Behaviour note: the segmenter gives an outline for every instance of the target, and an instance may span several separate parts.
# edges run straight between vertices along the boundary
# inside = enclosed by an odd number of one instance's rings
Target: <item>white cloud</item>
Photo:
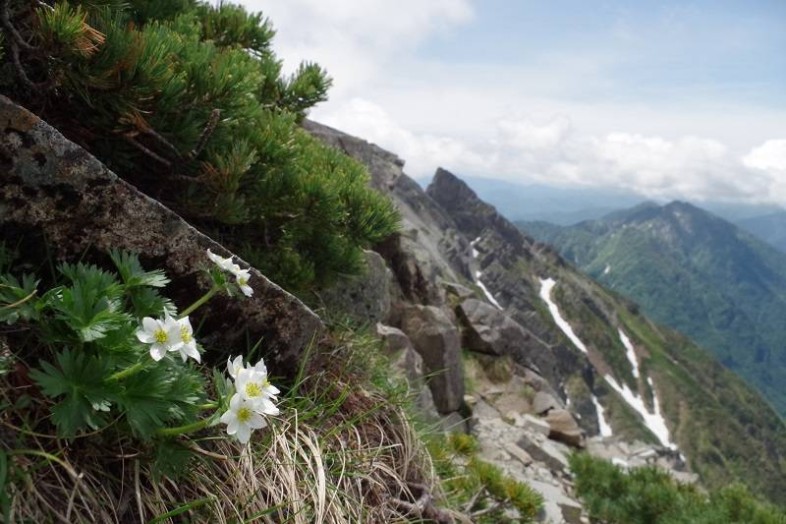
[[[685,97],[680,90],[635,101],[623,93],[595,100],[590,93],[614,93],[615,85],[607,71],[617,58],[579,49],[569,55],[544,49],[538,62],[509,63],[490,56],[484,62],[423,60],[418,54],[419,46],[438,36],[454,34],[475,18],[471,0],[244,0],[249,10],[262,10],[278,30],[273,46],[290,71],[302,60],[313,60],[324,66],[335,80],[330,101],[317,107],[312,115],[316,120],[364,138],[396,153],[406,162],[405,171],[415,177],[429,177],[439,165],[460,174],[560,185],[609,186],[630,189],[648,197],[786,202],[786,141],[771,138],[786,135],[785,112],[743,103],[724,103],[721,110],[709,100]]]
[[[786,170],[786,139],[779,139],[777,140],[768,140],[758,147],[752,149],[750,153],[744,157],[744,163],[750,167],[765,170]]]
[[[381,107],[367,100],[357,98],[321,114],[325,123],[360,136],[396,153],[406,161],[405,172],[417,178],[429,177],[439,165],[459,174],[565,186],[601,186],[627,189],[651,198],[764,202],[786,197],[786,141],[769,141],[744,156],[736,154],[718,140],[690,136],[668,139],[658,136],[616,132],[598,136],[582,135],[565,115],[535,119],[521,118],[499,121],[489,139],[474,140],[430,133],[416,133],[399,124]]]
[[[393,58],[406,54],[428,37],[470,20],[474,14],[469,0],[244,0],[243,4],[251,11],[261,11],[270,18],[278,32],[274,41],[274,47],[278,55],[284,59],[285,69],[292,70],[302,60],[315,61],[327,69],[335,81],[334,95],[361,90],[371,83],[395,77],[396,71],[388,67]]]
[[[456,138],[426,134],[416,134],[399,125],[379,106],[367,100],[355,98],[337,107],[335,111],[323,112],[320,121],[335,128],[343,130],[352,129],[351,133],[392,151],[404,160],[406,164],[405,171],[414,177],[429,177],[438,166],[463,166],[474,171],[483,169],[486,159],[483,154],[473,150],[471,146]]]

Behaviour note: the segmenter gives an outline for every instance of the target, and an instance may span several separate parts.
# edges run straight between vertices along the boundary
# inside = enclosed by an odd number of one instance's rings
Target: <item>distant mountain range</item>
[[[484,200],[495,206],[500,213],[511,221],[542,221],[565,226],[572,225],[587,220],[599,219],[612,212],[627,209],[646,201],[645,197],[632,192],[611,188],[594,188],[590,187],[574,188],[556,187],[539,184],[523,184],[488,178],[462,176],[463,180]],[[782,251],[786,252],[786,211],[779,206],[767,204],[752,204],[703,201],[692,203],[721,217],[750,232]],[[428,185],[428,180],[418,180],[422,187]],[[665,204],[666,200],[656,203]]]
[[[786,411],[786,255],[748,232],[717,216],[690,204],[679,202],[662,205],[649,202],[593,220],[566,227],[542,222],[517,222],[518,226],[538,240],[552,245],[566,258],[602,284],[636,301],[651,318],[679,330],[711,351],[728,367],[736,371],[759,389],[783,416]]]
[[[775,213],[747,218],[736,222],[739,226],[764,240],[781,251],[786,252],[786,211],[780,211]]]

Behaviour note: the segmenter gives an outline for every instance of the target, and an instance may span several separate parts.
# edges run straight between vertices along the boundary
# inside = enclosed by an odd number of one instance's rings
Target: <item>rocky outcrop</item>
[[[459,233],[451,217],[426,194],[419,185],[402,171],[403,161],[391,153],[363,140],[311,121],[304,121],[304,128],[327,144],[337,148],[363,163],[370,172],[372,185],[389,196],[400,213],[402,226],[401,231],[375,248],[386,260],[397,279],[404,298],[410,302],[439,306],[445,304],[445,297],[441,282],[459,282],[470,278],[471,247],[465,236]]]
[[[411,305],[403,312],[402,329],[407,335],[423,360],[428,379],[428,384],[438,411],[442,414],[448,414],[457,411],[463,405],[464,391],[464,377],[461,359],[461,350],[459,333],[452,319],[442,310],[436,307],[421,305]]]
[[[509,355],[519,364],[532,369],[556,383],[557,379],[556,372],[557,364],[554,354],[546,344],[516,321],[511,316],[486,302],[472,298],[462,302],[456,309],[456,313],[462,324],[462,342],[465,348],[477,352],[500,356]]]
[[[360,325],[372,325],[378,322],[387,323],[390,317],[392,300],[395,295],[393,276],[382,257],[376,252],[366,250],[364,254],[366,262],[365,271],[360,275],[344,277],[332,287],[321,292],[320,299],[326,310],[330,311],[334,314],[341,314],[345,315]]]
[[[137,252],[146,268],[163,268],[172,281],[165,291],[178,305],[190,304],[212,287],[203,270],[208,267],[207,249],[224,256],[228,255],[225,249],[189,225],[173,212],[120,179],[97,160],[33,114],[0,95],[0,238],[12,239],[24,255],[34,259],[41,254],[42,238],[58,259],[103,260],[112,247]],[[204,332],[216,335],[202,339],[204,345],[217,355],[229,353],[245,346],[248,339],[264,341],[264,352],[276,374],[294,373],[305,346],[322,338],[324,328],[319,318],[298,300],[252,268],[250,284],[254,291],[253,298],[244,300],[216,297],[193,315]]]
[[[430,388],[426,384],[423,359],[415,349],[409,338],[404,332],[397,328],[377,323],[376,332],[382,343],[383,352],[390,358],[393,371],[405,377],[410,387],[410,391],[414,393],[416,406],[426,419],[436,421],[439,417]]]

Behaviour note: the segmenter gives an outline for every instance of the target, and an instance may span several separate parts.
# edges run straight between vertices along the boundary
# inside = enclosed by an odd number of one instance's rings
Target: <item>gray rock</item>
[[[473,297],[476,295],[475,291],[455,282],[448,282],[443,284],[447,293],[456,297],[461,300]]]
[[[499,356],[513,354],[527,347],[528,333],[518,323],[495,307],[483,301],[470,298],[460,304],[455,311],[462,324],[462,340],[465,347],[469,350]]]
[[[585,448],[585,438],[583,433],[578,424],[571,414],[571,413],[563,409],[551,409],[546,415],[545,421],[549,424],[550,429],[549,438],[559,441],[574,447],[581,448]]]
[[[397,328],[377,323],[376,331],[382,342],[382,349],[391,359],[391,364],[393,371],[398,373],[405,378],[409,384],[410,391],[414,392],[416,406],[423,417],[428,421],[436,421],[439,417],[430,388],[426,384],[424,373],[423,359],[413,346],[409,338],[404,332]]]
[[[552,409],[560,409],[564,408],[564,404],[551,394],[544,391],[538,391],[535,396],[533,402],[533,409],[534,413],[541,415],[545,414]]]
[[[551,428],[548,422],[543,419],[535,417],[529,414],[525,414],[520,418],[521,422],[521,427],[533,433],[542,435],[548,437],[551,431]]]
[[[469,420],[457,412],[453,412],[441,417],[441,424],[444,431],[452,433],[469,433]]]
[[[530,480],[528,485],[543,496],[544,502],[543,508],[544,512],[541,521],[550,524],[560,524],[564,523],[573,524],[580,524],[581,507],[578,502],[567,496],[562,488],[549,483],[536,480]],[[574,520],[577,510],[580,520]],[[568,517],[573,520],[568,520],[565,507],[567,509]]]
[[[526,451],[535,461],[543,463],[551,470],[560,473],[568,472],[569,466],[567,456],[561,449],[550,441],[539,442],[535,439],[527,435],[522,435],[516,444]]]
[[[402,172],[403,161],[395,155],[361,139],[312,121],[305,120],[302,125],[307,131],[325,143],[342,151],[364,164],[369,170],[372,186],[383,191],[393,202],[400,213],[402,225],[401,233],[391,237],[374,248],[384,257],[395,276],[404,298],[411,302],[433,305],[442,305],[446,299],[440,281],[455,282],[473,279],[469,266],[472,259],[469,241],[459,233],[452,218],[426,194],[419,184]],[[399,312],[394,308],[394,316]]]
[[[25,249],[31,249],[35,239],[45,237],[52,255],[61,260],[105,260],[107,251],[114,248],[138,252],[144,267],[164,269],[172,282],[166,288],[167,295],[183,308],[208,292],[212,284],[203,271],[210,263],[206,256],[207,248],[222,256],[231,255],[224,248],[189,225],[173,212],[120,179],[90,154],[65,138],[56,130],[7,98],[0,95],[0,238],[25,239]],[[236,352],[251,340],[264,340],[262,347],[269,366],[275,374],[295,374],[305,347],[323,338],[325,328],[319,318],[297,299],[251,267],[250,285],[255,292],[252,298],[242,299],[217,296],[192,315],[192,321],[205,335],[201,341],[208,351],[218,355]],[[241,267],[249,265],[239,259]]]
[[[415,305],[405,308],[402,318],[402,329],[409,337],[417,351],[423,359],[428,382],[438,411],[444,415],[458,410],[463,403],[464,389],[464,379],[461,358],[460,338],[456,327],[446,313],[437,307]]]
[[[374,251],[365,251],[366,266],[365,270],[361,275],[349,276],[342,278],[331,287],[320,294],[321,301],[329,311],[343,313],[359,324],[372,324],[378,322],[387,322],[390,315],[392,292],[391,288],[392,274],[382,257]]]

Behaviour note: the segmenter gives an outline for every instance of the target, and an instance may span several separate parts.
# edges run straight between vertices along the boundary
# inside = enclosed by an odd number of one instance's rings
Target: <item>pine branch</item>
[[[20,47],[27,51],[37,51],[36,47],[28,43],[17,30],[11,21],[9,6],[9,0],[0,0],[0,23],[6,34],[11,36],[8,40],[11,52],[12,62],[19,78],[24,85],[29,89],[33,91],[47,90],[54,83],[53,79],[38,83],[32,81],[23,68],[20,57]]]
[[[195,147],[192,150],[187,156],[188,160],[192,160],[198,156],[202,151],[218,125],[221,115],[221,109],[213,109]]]
[[[126,141],[141,151],[141,152],[160,163],[169,168],[173,167],[172,166],[171,162],[165,159],[140,143],[134,138],[130,136],[126,135],[125,137]]]
[[[13,45],[14,41],[19,46],[26,50],[31,51],[36,50],[36,48],[27,42],[15,28],[10,19],[9,0],[0,0],[0,22],[2,22],[3,27],[11,37],[10,41]]]

